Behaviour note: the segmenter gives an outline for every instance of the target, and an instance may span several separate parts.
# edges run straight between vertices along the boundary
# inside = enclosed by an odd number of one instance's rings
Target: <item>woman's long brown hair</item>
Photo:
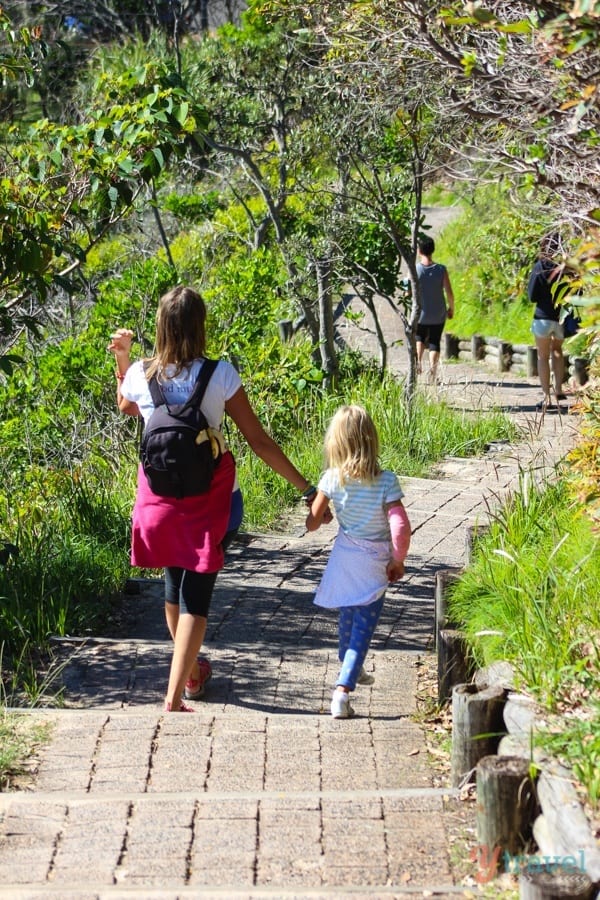
[[[200,294],[192,288],[184,286],[177,286],[162,296],[159,302],[156,319],[156,334],[155,341],[156,351],[146,371],[148,381],[156,372],[164,372],[167,365],[174,365],[174,375],[178,375],[196,359],[204,357],[206,346],[206,306]]]

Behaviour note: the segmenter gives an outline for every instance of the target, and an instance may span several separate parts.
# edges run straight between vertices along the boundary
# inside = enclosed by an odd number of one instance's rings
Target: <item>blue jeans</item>
[[[384,594],[376,602],[367,605],[344,607],[340,608],[338,629],[339,639],[339,659],[342,665],[335,685],[348,687],[351,692],[355,689],[357,679],[362,667],[383,608]]]

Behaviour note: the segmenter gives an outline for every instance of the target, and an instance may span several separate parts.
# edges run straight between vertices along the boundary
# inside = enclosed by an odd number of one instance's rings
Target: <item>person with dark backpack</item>
[[[142,417],[144,424],[132,525],[131,564],[136,567],[165,569],[165,619],[174,644],[164,710],[193,712],[184,701],[200,698],[211,666],[198,655],[204,639],[209,609],[217,574],[224,564],[224,547],[240,525],[242,506],[234,459],[223,438],[221,427],[225,412],[231,417],[255,454],[302,493],[306,502],[317,492],[264,429],[249,402],[236,369],[226,360],[211,361],[206,358],[206,307],[200,294],[188,286],[177,286],[162,297],[157,310],[155,355],[149,359],[130,363],[130,350],[134,333],[122,327],[112,334],[108,349],[116,358],[117,404],[122,413]]]
[[[527,291],[529,300],[535,304],[531,329],[536,342],[538,375],[543,396],[535,408],[541,412],[560,410],[560,401],[567,400],[562,388],[565,378],[563,348],[563,342],[566,336],[564,325],[561,321],[561,302],[571,291],[571,275],[566,268],[565,263],[558,258],[561,251],[561,236],[557,233],[551,233],[543,239],[540,252],[529,277]],[[551,392],[553,388],[556,399],[556,405],[552,400]]]

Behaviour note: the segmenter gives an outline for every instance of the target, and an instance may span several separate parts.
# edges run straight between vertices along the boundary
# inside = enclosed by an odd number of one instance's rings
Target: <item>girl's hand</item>
[[[121,328],[111,335],[111,340],[107,347],[107,350],[115,355],[129,355],[134,336],[134,332],[129,329]]]
[[[321,491],[317,491],[315,498],[312,502],[310,511],[306,519],[306,528],[309,532],[317,530],[321,524],[331,522],[333,518],[332,512],[329,507],[329,500]]]
[[[391,559],[386,566],[386,573],[389,583],[394,583],[403,578],[405,572],[404,563],[397,560]]]
[[[322,521],[324,524],[328,524],[332,522],[334,517],[332,512],[329,506],[328,505],[323,515]]]

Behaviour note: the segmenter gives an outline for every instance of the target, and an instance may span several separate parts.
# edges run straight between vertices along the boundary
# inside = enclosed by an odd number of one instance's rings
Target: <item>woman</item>
[[[164,710],[193,712],[181,698],[195,698],[194,685],[201,685],[206,661],[197,659],[205,634],[210,603],[217,575],[224,562],[223,543],[237,525],[231,518],[232,505],[239,519],[240,495],[236,485],[235,464],[231,453],[227,450],[221,458],[207,494],[180,498],[158,496],[151,491],[142,467],[138,469],[137,493],[133,513],[131,561],[133,566],[165,569],[165,607],[167,623],[174,645]],[[156,373],[169,405],[184,403],[190,395],[205,357],[206,337],[205,328],[206,308],[201,295],[189,287],[177,286],[160,299],[156,321],[156,354],[148,361],[129,362],[133,331],[119,328],[111,337],[108,349],[116,358],[117,403],[121,412],[147,420],[154,409],[148,381]],[[233,419],[254,453],[301,492],[305,500],[311,498],[315,490],[293,465],[276,443],[265,431],[251,407],[237,371],[228,361],[220,360],[209,382],[202,403],[202,409],[210,427],[219,430],[225,412]]]
[[[565,334],[560,320],[560,308],[557,301],[565,294],[569,287],[568,282],[561,278],[565,272],[565,265],[555,261],[555,257],[560,249],[560,236],[552,233],[543,240],[539,257],[532,270],[528,284],[528,299],[535,304],[534,316],[531,328],[536,343],[538,372],[543,397],[536,407],[539,411],[556,410],[557,406],[551,401],[551,383],[550,372],[551,368],[557,402],[566,398],[562,390],[564,379],[564,361],[562,347]]]

